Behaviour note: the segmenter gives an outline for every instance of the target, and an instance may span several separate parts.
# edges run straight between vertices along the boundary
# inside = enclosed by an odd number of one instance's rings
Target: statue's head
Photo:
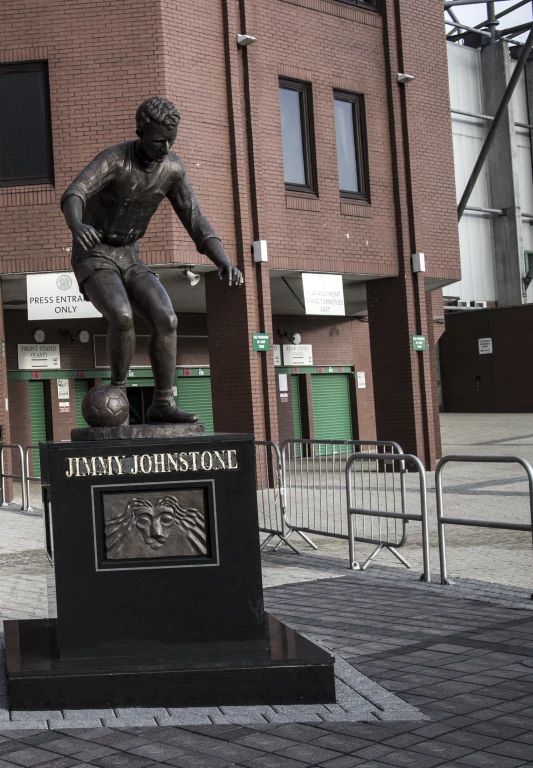
[[[140,140],[144,153],[150,161],[160,163],[165,159],[176,139],[178,126],[180,119],[180,114],[174,104],[165,98],[156,96],[145,100],[138,108],[136,114],[136,133]]]

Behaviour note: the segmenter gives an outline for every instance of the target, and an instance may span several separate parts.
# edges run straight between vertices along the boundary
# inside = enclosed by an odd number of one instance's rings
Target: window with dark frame
[[[341,197],[354,199],[369,200],[369,189],[364,103],[363,95],[334,91],[334,103],[339,189]]]
[[[279,85],[284,173],[285,187],[287,191],[317,192],[314,156],[314,139],[312,113],[311,86],[309,83],[284,79],[280,79]]]
[[[373,10],[378,10],[378,0],[336,0],[339,2],[356,6]]]
[[[54,183],[47,63],[43,61],[0,65],[0,187]]]

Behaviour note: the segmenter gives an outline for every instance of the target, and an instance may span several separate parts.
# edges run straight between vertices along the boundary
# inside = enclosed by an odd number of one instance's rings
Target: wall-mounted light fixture
[[[415,76],[404,73],[398,73],[397,76],[398,83],[403,84],[407,84],[411,82],[415,79]]]
[[[188,266],[183,270],[183,274],[187,277],[192,287],[196,286],[201,280],[201,276],[193,272],[193,266]]]
[[[277,336],[280,338],[286,338],[289,344],[298,345],[301,343],[302,338],[300,334],[296,332],[290,333],[286,331],[282,331],[278,329],[277,332]]]
[[[45,340],[46,336],[45,332],[41,329],[36,329],[33,334],[33,338],[36,343],[43,343]]]
[[[241,47],[246,47],[256,42],[257,38],[251,35],[245,34],[236,34],[237,44]]]
[[[77,341],[81,343],[85,343],[89,342],[90,338],[90,334],[88,331],[84,330],[80,330],[80,331],[70,336],[72,342],[73,341]]]

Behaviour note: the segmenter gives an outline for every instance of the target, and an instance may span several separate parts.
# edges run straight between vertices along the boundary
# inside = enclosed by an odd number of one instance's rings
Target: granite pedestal
[[[7,681],[11,709],[37,710],[96,707],[171,706],[334,702],[333,657],[263,611],[253,436],[232,434],[198,435],[171,438],[117,439],[40,445],[47,546],[54,566],[58,619],[5,621]]]

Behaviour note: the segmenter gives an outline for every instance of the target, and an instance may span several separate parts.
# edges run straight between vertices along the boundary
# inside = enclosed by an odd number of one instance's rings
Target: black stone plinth
[[[194,435],[175,437],[40,443],[40,457],[47,548],[54,567],[57,620],[5,621],[8,695],[11,709],[49,709],[130,706],[173,706],[265,703],[334,702],[333,657],[264,612],[258,522],[255,446],[253,436],[232,434]]]
[[[153,439],[182,437],[205,434],[205,425],[200,423],[193,424],[150,424],[128,425],[113,427],[94,427],[76,428],[71,431],[71,438],[72,442],[81,441],[122,440],[143,439]]]
[[[217,706],[226,705],[329,703],[335,701],[333,660],[330,655],[270,615],[266,615],[265,645],[263,649],[227,644],[176,647],[172,654],[155,659],[123,659],[62,661],[59,657],[56,642],[56,620],[5,621],[5,647],[9,702],[13,710],[51,710],[80,708]]]

